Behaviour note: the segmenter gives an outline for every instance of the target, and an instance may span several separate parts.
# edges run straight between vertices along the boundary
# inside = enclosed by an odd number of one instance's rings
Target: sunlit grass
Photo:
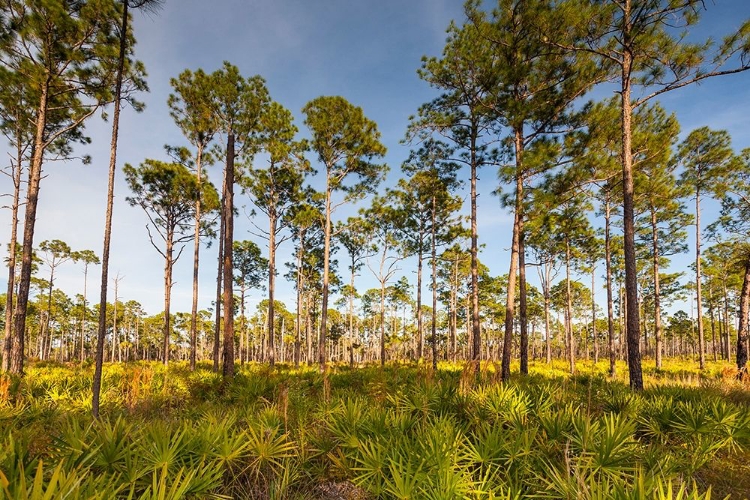
[[[616,379],[608,379],[608,362],[578,361],[576,376],[569,376],[567,362],[557,360],[550,365],[536,361],[523,378],[514,364],[512,382],[500,385],[498,364],[482,363],[479,375],[464,363],[440,363],[437,374],[426,364],[393,364],[352,368],[335,364],[323,375],[316,366],[269,366],[251,363],[239,367],[234,382],[227,383],[204,362],[192,373],[186,364],[133,363],[105,365],[102,398],[103,421],[93,423],[90,416],[91,366],[31,365],[24,379],[0,376],[0,498],[179,498],[326,498],[316,489],[322,485],[344,483],[373,498],[671,498],[704,498],[712,493],[743,498],[749,494],[750,390],[735,379],[730,365],[710,362],[702,374],[693,360],[669,360],[658,373],[647,359],[644,364],[645,392],[636,394],[627,389],[627,366],[618,362]]]

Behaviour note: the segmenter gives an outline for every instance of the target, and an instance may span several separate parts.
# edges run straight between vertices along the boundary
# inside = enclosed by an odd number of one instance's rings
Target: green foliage
[[[635,395],[620,381],[608,381],[593,367],[580,366],[588,374],[568,379],[563,366],[532,365],[530,376],[511,384],[497,385],[491,373],[482,381],[461,382],[460,366],[440,365],[440,370],[427,378],[417,366],[392,365],[354,370],[336,365],[325,378],[313,368],[269,368],[248,363],[228,387],[205,365],[191,373],[183,363],[105,365],[101,421],[91,422],[87,408],[77,402],[90,391],[90,372],[54,366],[32,366],[22,383],[10,386],[8,397],[0,402],[0,498],[309,498],[318,484],[345,480],[365,494],[380,498],[488,499],[493,498],[710,498],[708,472],[730,456],[742,461],[750,445],[750,409],[729,400],[734,380],[711,384],[707,377],[700,388],[678,383],[685,367],[667,363],[660,375],[672,377]],[[330,388],[330,402],[323,399],[326,383]],[[707,376],[716,377],[717,364]]]

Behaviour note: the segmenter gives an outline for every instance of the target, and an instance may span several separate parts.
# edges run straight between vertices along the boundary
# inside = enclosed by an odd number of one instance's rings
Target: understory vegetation
[[[483,364],[479,376],[470,365],[441,363],[437,372],[424,365],[392,363],[382,368],[333,366],[323,375],[317,368],[244,364],[232,380],[224,380],[206,364],[191,372],[186,364],[127,363],[104,366],[100,421],[91,420],[91,368],[40,362],[30,367],[23,378],[0,374],[0,499],[95,498],[175,499],[180,498],[314,499],[333,498],[435,499],[550,498],[744,498],[750,495],[750,393],[727,364],[711,363],[699,374],[692,361],[670,360],[660,371],[645,363],[646,391],[632,393],[624,380],[607,379],[608,364],[582,363],[578,375],[568,376],[564,362],[531,364],[530,375],[500,384],[497,364]]]

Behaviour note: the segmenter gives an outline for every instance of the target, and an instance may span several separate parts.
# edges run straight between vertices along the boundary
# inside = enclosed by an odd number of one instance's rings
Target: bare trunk
[[[709,304],[709,314],[711,326],[712,343],[713,361],[716,362],[718,361],[717,345],[716,336],[716,321],[714,309],[713,304],[713,296],[711,288],[709,288],[709,297],[710,295]]]
[[[324,263],[322,291],[322,305],[320,325],[318,352],[318,360],[320,371],[325,372],[327,363],[326,346],[327,322],[327,316],[329,285],[330,259],[331,221],[331,197],[330,174],[327,172],[326,181],[325,218],[324,239]]]
[[[221,331],[222,293],[223,270],[225,227],[224,205],[225,201],[223,197],[223,194],[226,189],[226,177],[222,188],[222,201],[221,199],[222,213],[220,219],[219,245],[217,263],[216,293],[215,302],[215,317],[213,349],[213,371],[219,373],[220,357]]]
[[[523,221],[523,214],[521,213],[519,220],[519,252],[518,256],[519,262],[519,310],[520,332],[520,374],[528,374],[528,323],[527,306],[525,256]]]
[[[295,343],[294,364],[298,367],[300,363],[301,351],[301,321],[302,299],[302,284],[303,280],[302,275],[302,263],[304,244],[305,230],[300,230],[300,239],[298,252],[297,267],[296,313],[295,332]]]
[[[85,360],[85,351],[84,346],[86,330],[87,310],[87,275],[88,263],[84,263],[84,283],[83,300],[82,317],[81,324],[80,347],[80,361],[82,364]]]
[[[592,285],[591,292],[592,300],[591,304],[592,310],[592,334],[594,346],[594,364],[597,365],[599,358],[599,346],[597,333],[596,326],[596,312],[595,291],[595,280],[596,268],[595,261],[592,265]]]
[[[224,313],[223,324],[224,328],[223,337],[224,341],[223,352],[224,356],[223,363],[223,378],[233,378],[235,370],[234,343],[234,317],[233,294],[233,223],[234,211],[233,198],[235,155],[235,141],[234,132],[230,131],[227,138],[227,149],[224,194],[223,216],[225,220],[225,227],[222,270],[223,280],[223,295],[222,299]]]
[[[653,270],[654,290],[654,332],[656,352],[655,353],[655,362],[657,370],[662,368],[662,352],[663,348],[662,343],[661,308],[660,293],[659,268],[659,259],[658,234],[656,214],[652,209],[651,217],[652,235]]]
[[[420,361],[423,359],[423,349],[424,341],[422,317],[422,276],[423,264],[422,239],[420,234],[419,247],[417,254],[418,263],[417,272],[416,309],[417,329],[417,360]],[[434,239],[434,196],[433,199],[433,226],[432,233]]]
[[[609,366],[609,373],[610,377],[615,377],[616,373],[616,356],[614,342],[614,312],[612,288],[613,284],[612,280],[611,251],[611,240],[610,221],[611,215],[609,198],[609,194],[605,205],[605,254],[606,276],[607,306],[608,332]]]
[[[519,242],[522,225],[522,208],[523,186],[521,174],[523,149],[523,138],[521,129],[515,129],[514,134],[514,144],[516,160],[516,188],[514,212],[514,221],[512,237],[510,264],[506,301],[503,348],[501,367],[501,380],[506,381],[510,380],[510,370],[515,302],[516,277],[518,268],[520,244]]]
[[[172,283],[173,249],[172,233],[171,229],[167,234],[165,257],[164,284],[164,318],[163,341],[163,364],[166,366],[169,360],[169,339],[171,327],[170,322],[171,289]]]
[[[436,318],[437,312],[437,263],[436,248],[437,244],[436,239],[436,197],[432,196],[432,216],[431,237],[432,293],[432,310],[431,327],[432,349],[432,364],[433,370],[437,370],[437,359],[438,355],[437,344]],[[421,311],[417,314],[420,319],[420,328],[421,326]],[[419,274],[421,279],[421,255],[420,258],[420,270]],[[421,288],[421,280],[419,287]]]
[[[728,292],[726,284],[726,279],[723,282],[723,293],[724,319],[723,317],[724,324],[725,350],[724,359],[729,361],[730,357],[730,348],[729,325],[729,301]]]
[[[356,263],[354,258],[352,258],[351,269],[352,270],[350,283],[349,306],[349,363],[350,367],[354,367],[354,300],[355,290],[354,286],[355,282],[355,275]]]
[[[198,293],[200,242],[201,204],[201,196],[199,195],[195,203],[195,219],[194,242],[193,265],[192,299],[191,310],[190,337],[190,371],[195,370],[196,364],[197,338]],[[198,145],[196,160],[196,177],[199,193],[202,193],[202,167],[203,145]]]
[[[272,368],[275,363],[275,306],[274,302],[275,290],[275,270],[276,238],[277,223],[275,213],[272,211],[269,217],[270,224],[269,233],[269,265],[268,288],[269,299],[268,312],[269,357],[269,363]],[[282,333],[282,343],[283,341],[283,331]]]
[[[575,339],[573,334],[572,315],[572,299],[570,274],[571,252],[569,239],[566,237],[565,241],[566,251],[566,327],[567,325],[566,332],[569,351],[569,369],[571,374],[575,374],[576,370],[576,352]]]
[[[696,294],[697,316],[698,339],[699,347],[699,365],[701,370],[705,370],[705,345],[702,308],[701,273],[701,242],[700,219],[700,190],[696,190],[696,258],[695,262],[696,276]]]
[[[471,360],[476,363],[476,372],[479,373],[480,365],[479,363],[481,354],[480,349],[481,345],[479,311],[478,270],[478,240],[477,217],[477,173],[478,163],[476,147],[477,135],[476,126],[473,122],[472,126],[470,143],[471,191],[471,291],[471,314],[470,318],[471,332]]]
[[[4,339],[2,353],[2,364],[0,367],[0,371],[4,372],[10,369],[11,352],[13,343],[13,327],[15,273],[17,250],[17,239],[18,217],[20,202],[20,190],[22,171],[22,146],[20,140],[20,131],[17,146],[17,164],[13,174],[14,193],[11,208],[11,236],[9,245],[8,266],[8,279],[6,297]]]
[[[546,350],[546,362],[550,365],[552,361],[551,348],[551,339],[550,316],[550,302],[549,279],[549,274],[547,274],[547,278],[543,286],[544,305],[545,323],[545,332],[546,340],[545,338]],[[545,270],[546,274],[550,271]],[[552,264],[544,264],[547,266]]]
[[[11,355],[10,372],[23,375],[24,367],[24,355],[26,318],[31,281],[33,241],[44,150],[44,131],[46,124],[48,85],[48,81],[43,87],[39,103],[34,149],[30,166],[24,221],[21,270],[17,302],[14,318],[14,338],[11,348]]]
[[[98,322],[97,341],[95,360],[95,370],[92,385],[92,415],[97,420],[99,416],[99,401],[100,395],[104,346],[106,330],[106,310],[110,247],[112,222],[117,149],[123,75],[127,47],[128,13],[128,1],[122,2],[123,10],[123,15],[121,23],[120,42],[114,104],[108,183],[108,192],[102,258],[100,305]]]
[[[744,378],[747,374],[747,366],[748,354],[746,341],[748,337],[748,315],[750,311],[750,260],[745,261],[745,269],[741,295],[740,299],[738,337],[737,342],[736,357],[737,367],[739,371],[738,378]]]
[[[457,327],[457,319],[458,283],[458,260],[454,264],[454,275],[450,287],[450,323],[451,361],[455,362],[457,353],[456,339]]]
[[[621,80],[622,136],[623,196],[624,250],[626,305],[626,329],[630,388],[637,391],[643,390],[643,382],[640,350],[639,346],[640,330],[638,308],[638,292],[635,241],[634,202],[634,189],[632,159],[632,114],[631,89],[632,54],[626,49],[623,54]],[[630,45],[631,31],[630,19],[631,13],[631,0],[625,0],[623,35],[625,39],[624,43],[626,47]]]
[[[311,293],[307,293],[305,299],[306,299],[305,316],[306,340],[306,361],[308,365],[312,365],[313,361],[312,344],[312,331],[311,308]]]
[[[47,360],[50,358],[52,334],[51,335],[52,296],[54,277],[54,271],[55,265],[53,260],[52,268],[51,266],[50,280],[48,285],[47,310],[45,330],[45,336],[43,337],[44,345],[43,351],[41,357],[42,360]]]

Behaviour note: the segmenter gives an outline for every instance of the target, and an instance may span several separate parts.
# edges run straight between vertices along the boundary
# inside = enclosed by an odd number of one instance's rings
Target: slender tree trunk
[[[549,278],[549,271],[545,270],[547,277],[543,285],[544,308],[545,320],[545,332],[546,340],[545,338],[546,350],[546,360],[547,364],[551,364],[552,360],[551,347],[551,339],[550,316],[550,301]],[[552,265],[546,263],[545,266]]]
[[[355,282],[355,277],[356,261],[352,257],[351,270],[350,292],[349,297],[349,363],[350,367],[354,367],[354,300],[355,290],[354,286]]]
[[[458,283],[458,260],[454,262],[453,279],[450,285],[450,331],[451,353],[451,361],[455,363],[457,354],[456,338],[457,330],[457,319]]]
[[[740,300],[738,336],[737,342],[736,357],[737,367],[739,371],[738,378],[744,378],[747,374],[747,369],[746,365],[748,360],[748,354],[746,341],[748,337],[748,315],[750,312],[750,260],[746,260],[745,265],[743,282]]]
[[[419,362],[423,359],[423,349],[424,341],[422,315],[422,278],[423,262],[422,239],[420,234],[419,247],[417,253],[417,273],[416,310],[417,328],[417,358]],[[434,220],[434,196],[433,198],[433,222]],[[433,226],[432,234],[434,235],[434,228]]]
[[[119,274],[115,281],[115,294],[113,308],[113,322],[112,345],[112,355],[110,361],[114,362],[115,358],[115,352],[116,346],[118,342],[117,323],[117,310],[118,294],[119,278]]]
[[[611,252],[611,211],[609,194],[605,203],[605,255],[606,277],[607,307],[608,333],[609,365],[609,374],[613,379],[616,375],[616,355],[614,341],[615,334],[614,327],[614,312],[612,287],[613,287],[612,275]]]
[[[222,198],[221,202],[222,210],[220,221],[219,246],[218,250],[216,288],[215,307],[215,317],[213,349],[213,371],[219,373],[220,357],[221,321],[222,301],[223,266],[224,258],[225,232],[225,222],[224,207],[225,201],[223,194],[226,189],[226,175],[222,189]]]
[[[714,363],[718,361],[717,349],[716,336],[716,322],[713,304],[713,297],[710,289],[708,294],[712,296],[709,303],[709,312],[711,327],[712,343],[713,359]]]
[[[234,341],[234,317],[233,294],[233,226],[234,210],[233,199],[235,156],[235,139],[234,132],[230,131],[227,138],[227,147],[225,179],[223,216],[225,220],[225,227],[222,270],[223,280],[223,295],[222,299],[224,314],[223,322],[224,328],[223,336],[224,340],[223,351],[224,355],[223,364],[223,377],[233,379],[235,370]]]
[[[23,375],[24,365],[26,319],[31,280],[34,229],[35,225],[44,149],[44,133],[46,125],[49,84],[49,75],[46,75],[47,81],[43,84],[38,109],[35,138],[32,159],[30,166],[25,210],[20,279],[14,321],[14,338],[11,348],[11,355],[10,372]]]
[[[295,345],[294,362],[296,367],[298,367],[300,363],[301,351],[301,321],[302,299],[302,285],[303,281],[302,274],[302,262],[304,247],[305,230],[301,230],[297,261],[297,275],[296,298],[296,311],[295,334]]]
[[[381,287],[380,294],[380,362],[381,366],[384,366],[386,357],[385,338],[385,292],[386,282],[384,278],[380,282]],[[383,276],[384,263],[385,263],[386,250],[384,250],[380,268],[381,270],[381,276]]]
[[[8,266],[8,278],[6,296],[4,339],[2,353],[2,365],[0,365],[0,371],[4,372],[10,370],[11,353],[13,342],[13,319],[15,296],[14,297],[15,285],[15,277],[17,250],[17,239],[18,217],[20,202],[20,188],[21,184],[23,147],[21,143],[19,131],[17,145],[17,164],[13,172],[13,180],[14,188],[13,201],[11,207],[11,236],[9,245]]]
[[[480,368],[481,344],[479,310],[478,271],[478,240],[477,217],[477,175],[478,161],[476,148],[477,136],[477,127],[475,123],[472,123],[470,142],[471,194],[471,299],[471,333],[472,343],[471,356],[472,362],[476,363],[476,372],[478,375]]]
[[[269,301],[268,310],[269,357],[269,363],[272,368],[275,363],[275,326],[274,322],[275,318],[275,306],[274,302],[275,292],[275,274],[276,240],[277,222],[275,213],[273,209],[269,215],[269,265],[268,288]],[[283,341],[283,331],[282,333],[282,343]]]
[[[624,246],[625,279],[626,301],[626,329],[628,356],[629,379],[631,389],[638,391],[643,390],[643,380],[639,344],[640,330],[638,310],[638,291],[635,240],[634,205],[634,190],[632,156],[632,126],[631,79],[633,59],[632,53],[627,48],[622,55],[621,78],[622,134],[621,151],[623,170],[623,198]],[[631,37],[631,0],[625,0],[623,15],[625,20],[622,32],[624,38],[623,45],[629,48]]]
[[[84,346],[86,330],[87,310],[87,274],[88,264],[87,261],[84,265],[84,281],[83,302],[81,326],[80,347],[80,362],[83,364],[85,360],[85,350]]]
[[[597,332],[596,325],[596,312],[595,289],[596,266],[595,260],[592,264],[592,285],[591,292],[592,300],[591,304],[592,310],[592,335],[594,346],[594,364],[597,365],[599,358],[599,345]]]
[[[171,327],[170,322],[171,289],[172,283],[173,249],[172,233],[171,229],[167,235],[165,257],[164,284],[164,318],[163,341],[163,364],[166,366],[169,360],[169,339]]]
[[[106,309],[110,248],[116,167],[116,160],[122,92],[122,86],[127,45],[128,17],[129,19],[128,1],[122,1],[123,15],[121,24],[119,54],[115,88],[113,117],[108,184],[108,192],[102,257],[101,288],[94,376],[92,384],[92,415],[96,420],[99,416],[99,401],[100,395],[104,344],[106,332]]]
[[[655,362],[657,370],[662,368],[662,353],[663,347],[661,317],[661,303],[660,290],[659,267],[659,258],[660,260],[658,241],[658,231],[657,224],[656,213],[653,209],[651,213],[652,237],[653,269],[654,291],[654,328],[655,346],[656,350],[655,355]]]
[[[723,293],[724,319],[723,317],[724,324],[725,346],[725,354],[724,359],[729,361],[730,357],[730,344],[729,321],[729,301],[728,292],[726,284],[726,279],[723,282]]]
[[[52,295],[54,279],[54,271],[55,265],[53,256],[53,262],[51,267],[50,280],[48,286],[47,309],[45,334],[44,339],[44,349],[41,358],[43,360],[47,360],[50,358],[52,334],[51,335]]]
[[[565,237],[566,255],[566,320],[567,326],[566,331],[569,350],[569,369],[571,374],[575,374],[576,370],[576,352],[575,339],[573,334],[572,315],[572,299],[570,274],[571,252],[569,239]]]
[[[249,360],[249,353],[247,331],[246,325],[245,306],[246,288],[242,285],[240,292],[240,313],[241,323],[239,357],[240,365],[244,365],[244,361]]]
[[[199,195],[195,203],[194,253],[193,254],[193,270],[192,293],[191,315],[190,332],[190,371],[195,370],[196,364],[197,338],[198,293],[199,268],[200,246],[200,225],[202,216],[201,209],[201,196]],[[199,143],[196,158],[196,177],[199,193],[202,193],[202,171],[203,145]]]
[[[510,263],[506,301],[503,348],[501,364],[501,381],[508,381],[510,377],[510,370],[515,304],[515,293],[517,268],[519,260],[520,241],[520,233],[522,226],[522,211],[523,187],[521,171],[523,163],[523,131],[517,128],[514,132],[514,144],[516,168],[516,189]]]
[[[701,242],[700,219],[700,190],[696,189],[696,258],[695,262],[696,276],[696,290],[697,312],[698,344],[699,342],[699,365],[701,370],[705,370],[705,345],[702,308],[701,273]]]
[[[432,196],[431,250],[432,280],[432,308],[431,327],[432,349],[432,367],[435,372],[437,369],[437,359],[438,355],[437,342],[436,315],[437,315],[437,260],[436,249],[437,245],[436,236],[436,219],[437,203],[436,196]],[[418,315],[421,325],[421,307]],[[417,302],[421,304],[422,301]],[[420,272],[421,275],[421,267]]]
[[[528,374],[528,322],[527,307],[525,249],[525,238],[523,226],[523,214],[521,213],[519,220],[519,254],[518,252],[519,265],[518,269],[519,275],[519,311],[520,333],[520,374]]]
[[[331,225],[331,195],[330,174],[327,170],[326,181],[325,219],[324,236],[324,262],[322,290],[322,305],[319,336],[318,355],[318,360],[320,371],[325,372],[327,363],[326,348],[327,320],[328,299],[329,289],[330,255]]]
[[[305,317],[306,339],[306,361],[308,365],[313,365],[312,337],[312,333],[313,327],[312,328],[311,309],[311,295],[308,291],[305,298],[306,303],[305,306]]]

